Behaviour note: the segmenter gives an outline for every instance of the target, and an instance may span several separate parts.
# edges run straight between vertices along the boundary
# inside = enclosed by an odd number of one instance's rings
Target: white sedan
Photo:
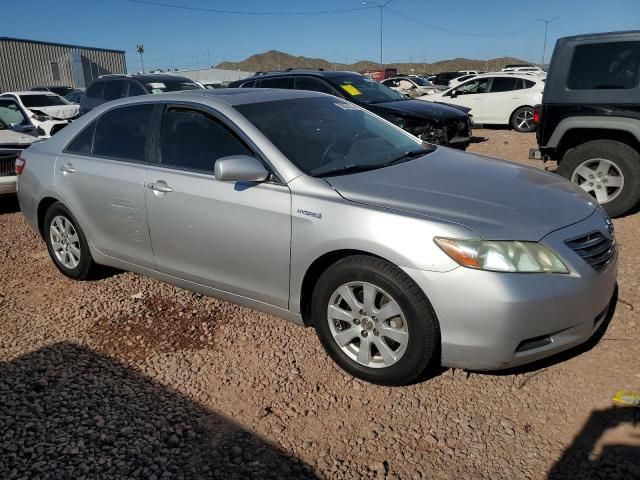
[[[474,124],[509,125],[517,131],[522,132],[533,132],[536,127],[534,120],[534,106],[541,103],[544,86],[544,77],[522,74],[494,73],[479,75],[445,91],[419,97],[420,100],[445,103],[467,107],[471,109],[470,113],[473,117]]]
[[[68,124],[73,119],[79,115],[79,105],[72,104],[58,95],[51,92],[35,91],[19,91],[17,92],[7,92],[0,95],[0,98],[9,98],[15,100],[22,110],[24,114],[37,129],[39,137],[43,138],[47,138],[51,136]]]

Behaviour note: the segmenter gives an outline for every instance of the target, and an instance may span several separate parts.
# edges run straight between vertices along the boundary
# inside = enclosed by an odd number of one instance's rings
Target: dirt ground
[[[97,281],[75,282],[61,276],[48,257],[43,241],[28,228],[12,200],[1,199],[0,218],[0,478],[222,478],[330,478],[451,479],[640,478],[640,409],[613,407],[612,398],[617,389],[640,391],[640,351],[637,332],[640,325],[640,214],[614,221],[621,252],[618,307],[602,338],[566,355],[513,372],[487,374],[435,369],[414,385],[400,388],[377,387],[349,378],[326,357],[312,329],[305,329],[261,313],[175,288],[131,273],[112,273]],[[488,141],[471,146],[472,151],[542,167],[541,162],[525,159],[535,136],[503,130],[475,130]]]

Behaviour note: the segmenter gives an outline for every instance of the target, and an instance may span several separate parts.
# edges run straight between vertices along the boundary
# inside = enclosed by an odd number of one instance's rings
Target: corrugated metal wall
[[[125,55],[121,52],[86,48],[76,48],[68,46],[6,39],[0,39],[0,92],[20,90],[27,90],[34,86],[64,85],[79,88],[84,88],[92,78],[109,73],[126,73]],[[82,58],[83,74],[74,76],[72,52],[79,52]],[[55,68],[52,63],[58,64],[60,79],[54,79]],[[78,79],[84,79],[85,85],[79,84]]]

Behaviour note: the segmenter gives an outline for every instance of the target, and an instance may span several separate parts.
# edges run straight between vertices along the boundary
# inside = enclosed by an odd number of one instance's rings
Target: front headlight
[[[437,245],[454,260],[462,266],[475,269],[500,272],[537,273],[569,273],[568,269],[558,255],[548,248],[536,242],[468,240],[436,237],[434,240]]]

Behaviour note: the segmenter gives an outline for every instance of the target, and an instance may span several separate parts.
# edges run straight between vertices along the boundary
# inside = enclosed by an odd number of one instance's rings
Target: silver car
[[[166,94],[123,99],[96,108],[47,141],[29,148],[22,157],[17,196],[25,218],[44,237],[51,257],[62,273],[77,280],[89,278],[97,263],[137,272],[181,287],[257,309],[314,328],[329,355],[349,373],[377,384],[404,384],[415,379],[429,363],[479,370],[502,369],[543,358],[588,340],[603,322],[613,303],[618,259],[612,224],[606,214],[581,189],[555,175],[524,166],[426,144],[388,122],[342,99],[310,91],[230,89]]]

